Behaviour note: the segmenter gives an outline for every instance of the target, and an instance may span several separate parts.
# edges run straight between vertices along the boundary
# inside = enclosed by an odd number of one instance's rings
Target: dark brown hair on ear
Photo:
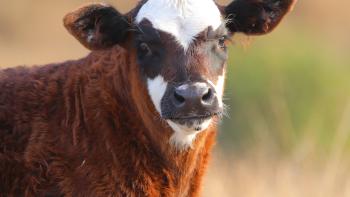
[[[224,8],[223,6],[221,9],[227,20],[227,27],[232,33],[237,32],[241,32],[250,35],[259,35],[268,33],[272,31],[279,23],[282,19],[292,8],[296,0],[236,0]]]
[[[126,16],[123,15],[110,5],[96,3],[98,4],[90,4],[86,6],[81,7],[74,11],[67,14],[64,18],[64,25],[69,32],[79,41],[87,48],[91,50],[98,50],[110,48],[114,45],[119,44],[124,41],[127,35],[130,26]]]

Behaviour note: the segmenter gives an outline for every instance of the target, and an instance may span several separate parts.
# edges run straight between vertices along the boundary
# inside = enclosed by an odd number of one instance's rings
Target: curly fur
[[[147,91],[139,77],[139,70],[133,54],[127,52],[122,48],[117,46],[108,51],[92,52],[89,56],[81,60],[30,68],[24,67],[12,68],[0,71],[0,196],[148,196],[194,196],[198,194],[201,178],[205,169],[215,133],[213,128],[198,136],[193,148],[187,151],[181,152],[171,148],[168,143],[172,132],[165,124],[159,124],[159,118],[147,95]]]

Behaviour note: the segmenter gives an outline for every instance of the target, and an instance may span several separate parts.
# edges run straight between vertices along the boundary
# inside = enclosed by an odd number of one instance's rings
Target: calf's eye
[[[230,40],[229,39],[227,36],[223,36],[219,38],[218,43],[219,47],[222,49],[227,49],[226,41]]]
[[[149,46],[144,42],[142,42],[141,44],[140,42],[139,49],[139,54],[144,57],[147,56],[151,56],[152,54],[152,52]]]
[[[226,40],[227,40],[226,36],[223,36],[219,38],[219,44],[220,48],[225,49],[226,49]]]

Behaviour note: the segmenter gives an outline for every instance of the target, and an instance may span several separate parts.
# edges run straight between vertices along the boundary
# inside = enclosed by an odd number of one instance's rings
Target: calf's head
[[[213,0],[148,0],[142,2],[129,14],[123,15],[111,6],[103,4],[94,4],[86,6],[68,14],[64,20],[66,28],[85,46],[92,50],[108,49],[118,44],[125,46],[131,46],[135,49],[126,48],[127,51],[135,51],[138,64],[142,73],[140,79],[148,89],[149,96],[161,118],[165,120],[174,131],[172,142],[179,146],[186,146],[190,145],[196,134],[208,128],[214,117],[220,115],[223,110],[223,94],[225,74],[227,59],[227,48],[226,43],[234,33],[241,32],[250,35],[258,35],[268,33],[276,27],[286,13],[290,10],[295,0],[236,0],[226,6],[217,5]],[[133,43],[125,45],[125,42]]]

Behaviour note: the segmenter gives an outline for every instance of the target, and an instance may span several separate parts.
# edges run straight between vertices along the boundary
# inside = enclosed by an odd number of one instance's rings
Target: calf
[[[79,60],[45,66],[12,68],[0,71],[0,196],[198,196],[201,181],[215,137],[217,120],[223,112],[224,107],[222,99],[227,57],[226,41],[237,31],[250,35],[266,34],[274,29],[293,4],[294,0],[237,0],[226,6],[219,6],[212,0],[143,0],[131,11],[124,15],[109,5],[103,4],[91,4],[70,13],[64,18],[64,23],[69,32],[85,46],[92,51],[88,56]]]

